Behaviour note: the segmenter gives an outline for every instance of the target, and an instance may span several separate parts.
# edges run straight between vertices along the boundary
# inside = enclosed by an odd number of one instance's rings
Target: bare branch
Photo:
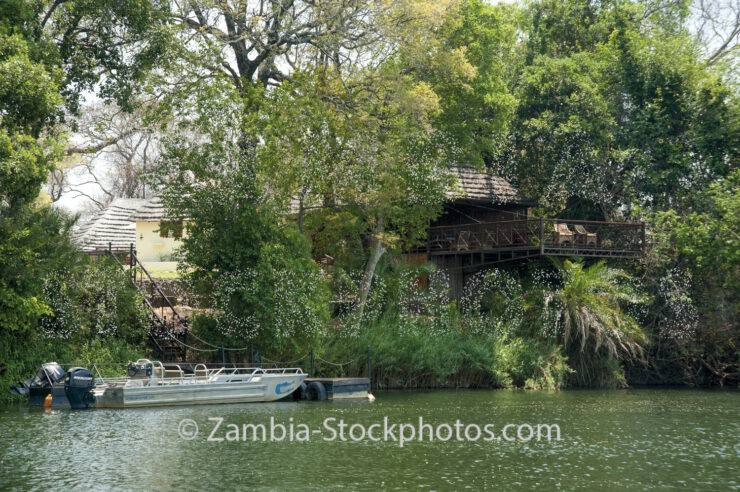
[[[705,49],[707,63],[711,65],[737,51],[740,38],[740,4],[732,0],[716,0],[712,1],[702,0],[695,0],[691,7],[692,15],[689,26]]]
[[[66,149],[66,155],[70,156],[74,154],[94,154],[99,152],[110,146],[117,144],[120,140],[129,136],[138,131],[136,128],[132,128],[101,142],[94,145],[83,147],[73,147]]]

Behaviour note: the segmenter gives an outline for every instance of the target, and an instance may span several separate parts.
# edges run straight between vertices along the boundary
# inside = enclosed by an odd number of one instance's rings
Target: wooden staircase
[[[151,322],[148,338],[149,344],[158,356],[160,361],[165,362],[185,361],[186,355],[187,336],[189,328],[188,319],[180,316],[171,300],[163,291],[161,287],[136,257],[135,250],[132,244],[123,264],[109,246],[108,253],[119,265],[124,273],[142,294]]]

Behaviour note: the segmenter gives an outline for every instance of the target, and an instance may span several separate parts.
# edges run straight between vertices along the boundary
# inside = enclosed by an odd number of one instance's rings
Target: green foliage
[[[524,320],[523,288],[516,277],[502,270],[493,270],[468,283],[465,294],[459,304],[447,298],[448,284],[444,272],[436,272],[428,265],[418,266],[388,261],[379,267],[376,283],[363,318],[358,320],[352,312],[337,315],[340,326],[331,332],[329,343],[320,349],[329,360],[343,361],[356,357],[367,346],[371,347],[375,378],[380,386],[395,387],[517,387],[537,389],[553,389],[566,386],[566,376],[572,372],[556,339],[540,337],[529,332]],[[419,288],[420,275],[426,276],[427,288]],[[356,364],[349,369],[361,370],[363,366]]]
[[[59,355],[55,355],[55,361],[64,360],[71,364],[77,364],[89,366],[96,365],[101,377],[126,377],[126,370],[125,365],[119,365],[147,357],[148,351],[142,342],[137,343],[114,337],[104,339],[97,338],[84,342],[70,350],[68,345],[60,345],[67,349]]]
[[[285,84],[268,99],[264,117],[266,146],[259,148],[260,169],[271,189],[281,191],[285,204],[287,196],[304,196],[304,208],[327,207],[320,216],[330,223],[348,223],[354,228],[344,227],[338,232],[325,227],[323,231],[335,233],[331,243],[339,239],[337,233],[373,234],[386,245],[397,248],[418,242],[428,221],[440,212],[444,194],[453,181],[446,171],[454,145],[445,135],[431,129],[431,119],[439,112],[437,96],[426,83],[406,74],[402,66],[388,62],[371,73],[342,74],[338,71],[322,69],[319,74],[297,73],[293,84]]]
[[[47,274],[44,287],[44,300],[52,312],[40,320],[44,333],[48,337],[79,339],[101,339],[114,338],[123,343],[139,345],[144,342],[149,322],[143,298],[139,292],[122,272],[119,265],[107,258],[97,259],[84,258],[74,263],[66,265]]]
[[[0,333],[0,355],[5,362],[0,365],[0,401],[12,398],[8,388],[19,380],[23,381],[35,374],[43,363],[54,361],[64,364],[86,365],[97,364],[118,364],[136,360],[148,356],[147,351],[143,344],[135,344],[112,337],[106,339],[78,340],[73,342],[67,338],[47,338],[35,332],[24,338],[10,338],[4,333]],[[109,366],[99,365],[98,369],[103,377],[123,377],[126,369],[119,366]]]
[[[73,250],[68,238],[68,232],[72,222],[59,213],[45,208],[38,210],[23,210],[13,216],[0,216],[0,306],[0,326],[4,332],[16,332],[16,336],[23,336],[34,330],[39,317],[51,311],[44,299],[43,288],[45,275],[52,269],[60,266],[73,257]]]
[[[624,271],[609,267],[602,261],[586,266],[582,263],[574,263],[566,259],[558,268],[562,279],[561,284],[555,288],[533,289],[528,294],[527,318],[539,326],[544,337],[555,337],[562,346],[570,365],[575,371],[574,377],[577,384],[583,386],[594,385],[598,386],[624,384],[624,378],[612,370],[618,361],[638,359],[642,356],[647,339],[637,320],[628,312],[628,308],[645,303],[647,299],[631,284],[631,278]],[[599,371],[600,366],[610,368],[606,375]],[[620,376],[615,381],[612,376]],[[607,361],[615,361],[614,365]]]
[[[2,126],[9,132],[38,136],[42,128],[52,122],[60,108],[62,101],[59,91],[62,76],[59,69],[48,70],[44,64],[31,59],[28,44],[19,35],[9,36],[0,35],[0,106],[3,116]]]
[[[698,211],[681,216],[674,210],[659,212],[654,215],[653,229],[656,251],[662,260],[666,262],[676,259],[695,273],[695,280],[712,284],[716,290],[725,290],[737,294],[740,290],[740,234],[738,227],[740,223],[740,170],[736,169],[726,179],[715,182],[708,189],[697,201]]]
[[[159,0],[125,0],[117,2],[98,0],[67,2],[40,0],[13,0],[0,3],[0,33],[15,34],[23,37],[28,44],[32,59],[45,66],[47,71],[58,76],[59,92],[55,96],[63,98],[67,109],[74,113],[78,111],[81,97],[84,91],[94,91],[107,100],[115,100],[121,107],[128,108],[133,95],[140,89],[143,78],[171,45],[173,35],[163,24],[167,19],[167,2]]]
[[[686,374],[708,371],[719,384],[736,376],[738,293],[738,161],[740,149],[740,102],[732,76],[702,60],[698,43],[687,31],[688,1],[536,0],[517,7],[475,0],[372,2],[302,2],[300,9],[265,3],[266,18],[219,2],[195,1],[181,5],[163,0],[7,1],[0,3],[0,352],[0,379],[22,377],[48,358],[90,360],[135,358],[146,329],[139,296],[112,265],[76,259],[69,241],[70,220],[33,204],[45,179],[63,154],[65,139],[60,124],[78,112],[81,94],[88,90],[127,109],[141,90],[162,102],[147,118],[175,119],[157,175],[171,219],[186,224],[180,257],[189,286],[208,311],[195,317],[194,328],[203,338],[238,346],[252,340],[263,352],[292,358],[311,344],[325,344],[328,359],[347,360],[372,345],[378,379],[385,385],[560,387],[566,384],[613,386],[624,383],[623,363],[641,359],[642,349],[678,364]],[[644,285],[634,288],[630,274],[599,263],[564,262],[554,274],[496,270],[470,278],[463,298],[449,302],[445,275],[426,266],[407,265],[397,254],[420,242],[454,182],[447,169],[450,162],[493,168],[539,202],[539,210],[579,218],[643,217],[651,223],[652,250],[637,271]],[[233,29],[250,25],[248,39],[232,43]],[[334,266],[323,272],[313,260],[329,256]],[[339,307],[330,323],[330,292]],[[301,206],[296,218],[289,214],[297,198]],[[639,290],[652,293],[649,306]]]
[[[34,374],[43,362],[56,361],[64,364],[123,363],[146,356],[145,340],[148,328],[148,320],[143,309],[143,299],[118,266],[109,260],[80,258],[65,236],[57,237],[57,243],[47,243],[39,245],[44,253],[37,256],[31,264],[39,270],[26,271],[21,278],[39,295],[32,298],[36,304],[31,309],[28,305],[2,309],[0,337],[0,399],[5,399],[10,395],[5,390],[18,380],[24,380]],[[54,214],[46,218],[49,227],[59,227],[59,216]],[[101,369],[104,376],[121,375],[109,367]],[[48,231],[43,231],[45,239],[55,237]],[[8,304],[14,297],[4,296],[3,301]],[[33,280],[42,285],[32,285]]]
[[[42,63],[33,62],[29,56],[30,48],[20,36],[7,36],[0,30],[0,345],[3,359],[0,363],[0,381],[3,387],[2,398],[7,398],[6,388],[17,379],[26,379],[42,356],[36,349],[49,346],[45,343],[38,344],[41,337],[38,323],[40,318],[53,312],[43,296],[44,277],[49,270],[69,258],[72,253],[67,234],[72,222],[50,209],[37,209],[32,203],[37,196],[58,154],[57,142],[52,138],[40,138],[40,134],[52,124],[56,117],[60,102],[57,74],[51,75]]]
[[[422,316],[402,317],[391,315],[365,325],[352,337],[341,336],[332,340],[321,349],[322,357],[328,360],[341,361],[355,359],[367,346],[371,346],[374,385],[390,388],[447,387],[516,387],[534,389],[557,389],[565,386],[566,375],[571,372],[559,347],[554,343],[525,338],[499,338],[460,331],[458,321],[463,319],[452,303],[435,318]],[[365,359],[360,359],[346,370],[362,372]],[[331,369],[320,364],[322,373]]]
[[[531,196],[538,197],[542,206],[558,211],[564,207],[566,201],[572,194],[601,203],[609,199],[606,180],[611,178],[608,167],[613,156],[604,151],[613,145],[612,131],[614,123],[608,110],[608,103],[600,92],[605,82],[597,72],[597,64],[592,55],[583,53],[566,59],[539,58],[522,73],[518,94],[520,102],[516,109],[517,117],[513,123],[512,140],[520,167],[517,172],[522,189]]]
[[[518,102],[507,144],[497,159],[501,172],[514,178],[524,192],[537,199],[549,212],[559,213],[572,199],[592,202],[607,217],[615,217],[633,205],[657,209],[689,203],[691,195],[730,170],[728,163],[738,160],[740,129],[736,115],[737,92],[724,82],[721,71],[708,68],[699,57],[695,42],[679,27],[685,15],[685,5],[673,5],[653,11],[636,2],[609,2],[601,4],[582,1],[556,2],[542,1],[528,4],[523,29],[528,35],[524,49],[526,62],[514,80]]]
[[[407,325],[399,325],[398,320],[389,317],[374,324],[367,326],[354,337],[341,339],[333,346],[329,346],[324,357],[328,360],[347,360],[354,355],[364,353],[365,347],[370,346],[372,351],[373,379],[381,387],[397,388],[406,387],[471,387],[506,386],[506,381],[503,376],[494,372],[493,347],[491,341],[480,337],[467,337],[456,334],[442,334],[427,329],[422,321],[411,328]]]
[[[562,355],[562,348],[553,343],[535,339],[518,337],[508,340],[497,340],[494,346],[494,363],[497,373],[506,375],[506,381],[510,381],[509,385],[530,389],[559,389],[567,386],[567,376],[574,372],[567,363],[567,358]]]
[[[740,221],[740,204],[738,188],[740,174],[736,169],[725,179],[712,184],[706,191],[694,197],[696,211],[682,215],[673,209],[650,216],[652,247],[648,255],[644,273],[646,286],[652,290],[655,300],[650,309],[649,324],[653,331],[657,342],[651,350],[651,356],[667,362],[664,369],[638,371],[640,377],[659,382],[703,384],[723,384],[732,379],[737,367],[737,353],[740,336],[738,317],[740,313],[740,272],[739,239],[737,225]]]
[[[262,350],[275,351],[286,349],[291,341],[305,345],[316,339],[328,321],[328,291],[318,266],[312,260],[307,240],[293,226],[277,213],[273,199],[265,194],[255,172],[258,162],[250,152],[228,140],[221,140],[214,134],[207,144],[195,144],[180,140],[172,140],[164,157],[163,170],[175,177],[164,191],[163,200],[175,219],[187,222],[186,230],[179,253],[184,276],[193,292],[201,297],[204,307],[214,308],[213,316],[221,338],[226,337],[241,345],[253,340]],[[210,326],[205,320],[201,320],[201,326]]]
[[[51,136],[41,137],[42,131],[49,131],[58,116],[61,106],[61,98],[59,94],[61,72],[57,69],[50,70],[42,63],[32,59],[30,45],[19,35],[4,35],[0,29],[0,213],[15,215],[38,195],[41,184],[45,181],[55,161],[60,155],[57,140]]]
[[[448,63],[470,63],[474,73],[467,77],[449,77],[447,73],[439,70],[429,70],[422,75],[429,83],[440,99],[440,112],[435,118],[435,127],[452,138],[459,150],[458,159],[469,164],[480,167],[491,159],[502,141],[515,106],[515,98],[509,89],[510,68],[516,57],[517,37],[516,20],[517,10],[509,6],[495,5],[479,0],[466,0],[461,3],[456,14],[448,17],[440,35],[449,51]]]

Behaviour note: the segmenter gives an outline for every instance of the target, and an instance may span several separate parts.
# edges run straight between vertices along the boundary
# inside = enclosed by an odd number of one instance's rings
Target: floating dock
[[[295,399],[320,400],[362,399],[367,399],[370,392],[370,379],[365,377],[358,377],[356,378],[306,378],[303,385],[294,394]]]

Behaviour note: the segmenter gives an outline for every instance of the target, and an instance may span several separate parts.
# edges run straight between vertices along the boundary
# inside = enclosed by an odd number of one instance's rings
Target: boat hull
[[[257,377],[240,381],[188,381],[180,383],[162,385],[158,384],[135,386],[120,386],[96,387],[93,392],[95,396],[94,408],[126,408],[183,405],[238,403],[275,401],[291,395],[301,385],[307,374],[287,374]]]

